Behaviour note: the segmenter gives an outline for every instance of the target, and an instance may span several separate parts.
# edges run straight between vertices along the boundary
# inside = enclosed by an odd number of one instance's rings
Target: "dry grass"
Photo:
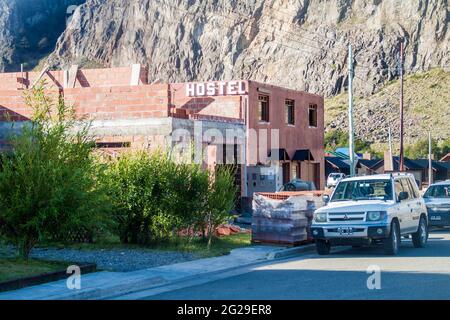
[[[429,130],[436,139],[446,139],[450,137],[449,122],[450,124],[450,71],[445,71],[442,69],[437,68],[423,73],[418,73],[406,77],[404,85],[404,95],[405,117],[405,121],[412,124],[405,127],[405,139],[407,143],[413,143],[427,135]],[[400,82],[396,80],[386,83],[384,87],[376,93],[367,97],[355,97],[355,117],[356,127],[361,124],[361,118],[358,113],[366,112],[367,106],[372,106],[374,113],[374,117],[378,116],[381,112],[388,113],[387,117],[394,120],[398,118],[397,109],[399,102],[399,98]],[[325,100],[325,121],[327,127],[333,119],[347,117],[348,99],[348,94],[344,93]],[[382,150],[386,149],[386,141],[377,141],[374,145],[375,150]],[[376,106],[389,105],[394,106],[390,111],[389,109],[377,110]]]

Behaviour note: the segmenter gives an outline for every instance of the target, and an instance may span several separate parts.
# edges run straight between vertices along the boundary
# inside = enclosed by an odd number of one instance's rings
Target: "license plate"
[[[441,221],[442,217],[440,216],[430,216],[430,220],[437,221]]]
[[[352,235],[353,233],[353,228],[349,227],[340,227],[342,228],[338,228],[338,231],[340,235]]]

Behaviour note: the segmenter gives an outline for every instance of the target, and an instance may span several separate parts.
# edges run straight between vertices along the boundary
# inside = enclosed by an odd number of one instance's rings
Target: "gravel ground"
[[[96,263],[98,269],[111,271],[124,272],[128,272],[165,265],[194,260],[199,258],[190,253],[168,252],[133,249],[84,250],[68,249],[37,248],[32,250],[31,255],[32,258],[51,261],[60,261],[84,263]],[[5,256],[13,256],[15,252],[13,247],[3,247],[0,251],[0,257]]]

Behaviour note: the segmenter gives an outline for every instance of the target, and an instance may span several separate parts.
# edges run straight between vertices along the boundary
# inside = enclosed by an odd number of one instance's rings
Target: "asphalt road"
[[[347,249],[332,253],[330,256],[322,257],[315,255],[282,261],[275,261],[252,269],[246,273],[220,280],[148,297],[145,299],[170,299],[174,300],[219,299],[241,300],[254,299],[287,299],[443,299],[450,299],[450,230],[440,230],[431,232],[427,248],[415,249],[412,245],[411,240],[403,239],[399,255],[394,257],[384,255],[381,249],[375,248],[367,248]],[[379,277],[371,273],[367,273],[370,266],[380,267]],[[370,290],[367,284],[370,276],[369,285],[381,287]]]

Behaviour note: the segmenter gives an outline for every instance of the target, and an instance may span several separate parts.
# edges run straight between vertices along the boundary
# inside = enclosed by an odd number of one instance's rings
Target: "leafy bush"
[[[115,216],[118,223],[118,232],[122,242],[144,244],[168,239],[176,235],[179,230],[190,228],[197,229],[201,227],[204,220],[206,204],[206,199],[208,192],[208,173],[202,170],[200,166],[189,164],[178,164],[171,160],[169,156],[161,152],[150,154],[143,151],[135,153],[126,154],[110,165],[108,176],[108,182],[115,209],[114,210]]]
[[[211,246],[214,230],[219,226],[227,221],[230,212],[233,208],[235,204],[235,198],[237,190],[234,179],[234,170],[227,168],[222,168],[217,171],[213,180],[210,185],[208,196],[208,214],[207,218],[208,224],[208,247]]]
[[[26,96],[27,105],[33,109],[32,121],[22,129],[21,134],[11,137],[13,151],[7,155],[1,155],[2,168],[0,172],[0,234],[18,246],[20,255],[27,260],[31,250],[39,241],[58,238],[65,234],[82,229],[91,232],[102,229],[103,215],[108,209],[106,194],[99,183],[100,168],[91,154],[92,144],[88,136],[89,125],[80,128],[76,126],[72,109],[66,106],[61,98],[56,102],[45,94],[43,85],[30,91]]]

